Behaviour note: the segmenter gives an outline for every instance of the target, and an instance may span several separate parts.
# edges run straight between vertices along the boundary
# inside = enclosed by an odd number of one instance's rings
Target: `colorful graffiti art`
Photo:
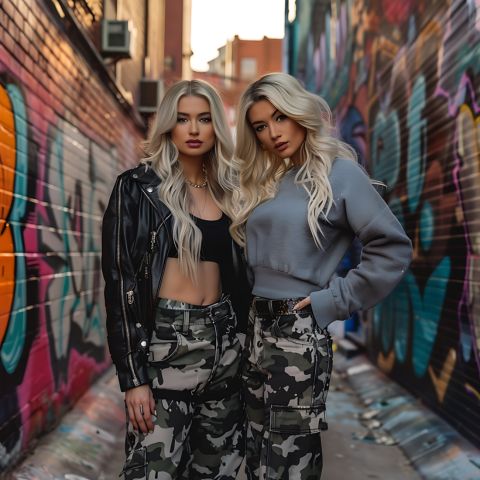
[[[380,367],[428,403],[479,446],[480,432],[473,426],[480,424],[480,232],[476,218],[480,207],[480,129],[478,92],[480,84],[480,4],[468,1],[424,2],[381,0],[343,1],[297,0],[297,17],[288,32],[292,47],[289,68],[309,89],[325,97],[334,110],[342,137],[353,145],[373,177],[388,184],[386,199],[411,238],[414,246],[414,257],[410,270],[392,294],[374,310],[368,341],[369,352]]]
[[[11,81],[6,74],[0,84],[0,380],[2,386],[0,398],[0,470],[5,467],[22,451],[32,438],[56,422],[62,414],[109,364],[104,325],[104,310],[100,263],[101,245],[101,219],[115,175],[116,155],[95,143],[66,120],[58,118],[48,107],[49,102],[39,102],[32,93],[22,93],[21,84]]]

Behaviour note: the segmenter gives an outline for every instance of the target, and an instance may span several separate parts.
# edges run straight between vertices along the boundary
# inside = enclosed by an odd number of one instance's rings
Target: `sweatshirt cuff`
[[[313,292],[310,295],[312,309],[314,317],[320,329],[325,329],[329,324],[337,319],[337,309],[333,295],[330,289],[326,289]]]

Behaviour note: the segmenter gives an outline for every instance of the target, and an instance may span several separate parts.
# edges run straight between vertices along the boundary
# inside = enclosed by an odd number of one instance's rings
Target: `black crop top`
[[[202,234],[202,240],[200,258],[201,261],[212,261],[222,266],[223,263],[231,258],[232,241],[229,231],[229,217],[224,212],[219,220],[207,220],[196,217],[190,214]],[[178,252],[175,244],[173,241],[167,257],[178,258]]]
[[[202,234],[202,240],[200,256],[200,261],[212,261],[217,263],[219,267],[223,293],[231,294],[234,287],[233,250],[233,241],[230,235],[229,230],[230,220],[228,216],[223,213],[220,219],[216,220],[205,220],[191,215],[194,221]],[[173,242],[168,254],[168,257],[178,258],[178,250]]]

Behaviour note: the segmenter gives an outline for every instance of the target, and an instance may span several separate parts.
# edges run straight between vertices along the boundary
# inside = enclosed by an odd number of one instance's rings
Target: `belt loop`
[[[294,307],[297,302],[296,303],[295,299],[287,299],[287,305],[288,311],[290,311],[294,313],[298,312],[297,311]]]
[[[273,303],[271,299],[269,300],[268,301],[268,306],[269,312],[272,316],[276,316],[275,315],[273,308]]]
[[[186,334],[187,333],[188,333],[190,321],[190,311],[188,310],[183,310],[183,318],[182,333]]]
[[[232,316],[234,312],[233,309],[233,307],[229,296],[226,300],[227,304],[228,302],[229,310],[229,315]]]

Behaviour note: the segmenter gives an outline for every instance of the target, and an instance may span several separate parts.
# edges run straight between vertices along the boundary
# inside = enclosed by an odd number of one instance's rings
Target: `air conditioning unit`
[[[156,112],[158,106],[163,96],[164,90],[164,85],[163,80],[155,79],[144,79],[146,78],[140,80],[139,88],[139,92],[138,111],[141,113],[152,113]]]
[[[102,54],[106,57],[112,57],[117,59],[124,58],[132,58],[132,37],[131,22],[124,20],[110,20],[104,19],[102,22]]]

